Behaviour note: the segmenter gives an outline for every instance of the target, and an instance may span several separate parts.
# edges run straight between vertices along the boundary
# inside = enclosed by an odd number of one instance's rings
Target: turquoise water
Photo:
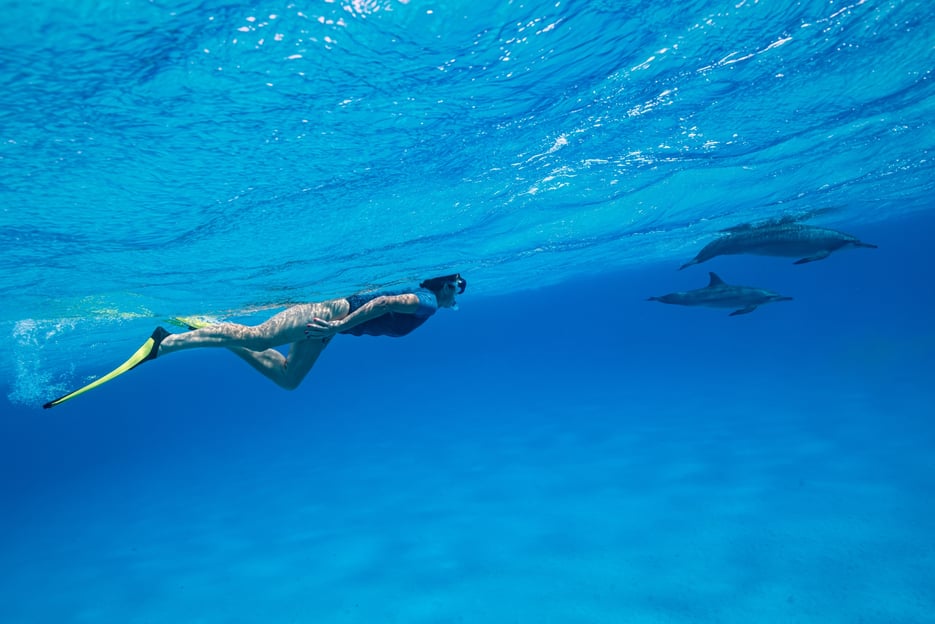
[[[623,8],[611,2],[324,2],[316,3],[42,2],[5,3],[0,52],[0,506],[0,622],[38,622],[933,622],[935,439],[935,294],[929,269],[935,190],[932,8],[925,2],[645,2]],[[288,303],[324,299],[458,271],[470,282],[457,312],[444,310],[405,339],[339,337],[296,392],[279,390],[226,351],[192,351],[158,360],[51,411],[41,404],[115,367],[169,316],[198,313],[257,323]],[[790,258],[729,256],[677,271],[724,227],[792,214],[878,244],[796,267]],[[649,297],[705,286],[709,273],[794,297],[742,316],[644,301]]]

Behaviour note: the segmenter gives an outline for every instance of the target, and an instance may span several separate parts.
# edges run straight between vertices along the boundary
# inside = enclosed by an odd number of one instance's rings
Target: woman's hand
[[[305,333],[307,339],[313,339],[327,340],[334,336],[338,331],[336,324],[317,317],[314,317],[310,323],[307,323]]]

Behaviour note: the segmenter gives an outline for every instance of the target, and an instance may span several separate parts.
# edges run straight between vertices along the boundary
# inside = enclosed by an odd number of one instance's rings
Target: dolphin
[[[793,297],[783,296],[774,292],[758,288],[726,284],[716,273],[709,272],[710,281],[706,287],[685,292],[676,292],[657,297],[649,297],[648,301],[659,301],[663,303],[691,306],[701,306],[721,308],[738,308],[728,315],[730,316],[745,314],[752,312],[760,305],[777,301],[790,301]]]
[[[785,217],[758,225],[744,224],[722,230],[722,236],[709,243],[690,261],[681,266],[679,270],[705,261],[720,255],[749,254],[788,257],[799,257],[793,264],[801,264],[822,260],[838,249],[850,247],[878,248],[874,244],[865,243],[853,236],[836,230],[798,223],[795,217]]]

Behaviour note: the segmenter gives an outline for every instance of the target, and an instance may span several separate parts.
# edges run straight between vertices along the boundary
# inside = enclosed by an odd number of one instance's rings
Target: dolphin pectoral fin
[[[812,256],[806,257],[798,260],[793,263],[797,265],[822,260],[828,257],[832,253],[829,251],[823,251],[819,253]]]
[[[749,313],[753,311],[757,308],[757,305],[751,305],[744,308],[736,310],[730,313],[729,316],[735,316]]]
[[[878,247],[877,245],[868,243],[865,243],[861,241],[857,241],[854,245],[856,247],[877,249]]]

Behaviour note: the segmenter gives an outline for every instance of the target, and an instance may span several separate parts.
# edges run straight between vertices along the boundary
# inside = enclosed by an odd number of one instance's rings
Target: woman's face
[[[449,282],[443,286],[436,296],[439,307],[449,308],[454,306],[456,302],[455,299],[455,294],[457,290],[457,285],[453,282]]]

